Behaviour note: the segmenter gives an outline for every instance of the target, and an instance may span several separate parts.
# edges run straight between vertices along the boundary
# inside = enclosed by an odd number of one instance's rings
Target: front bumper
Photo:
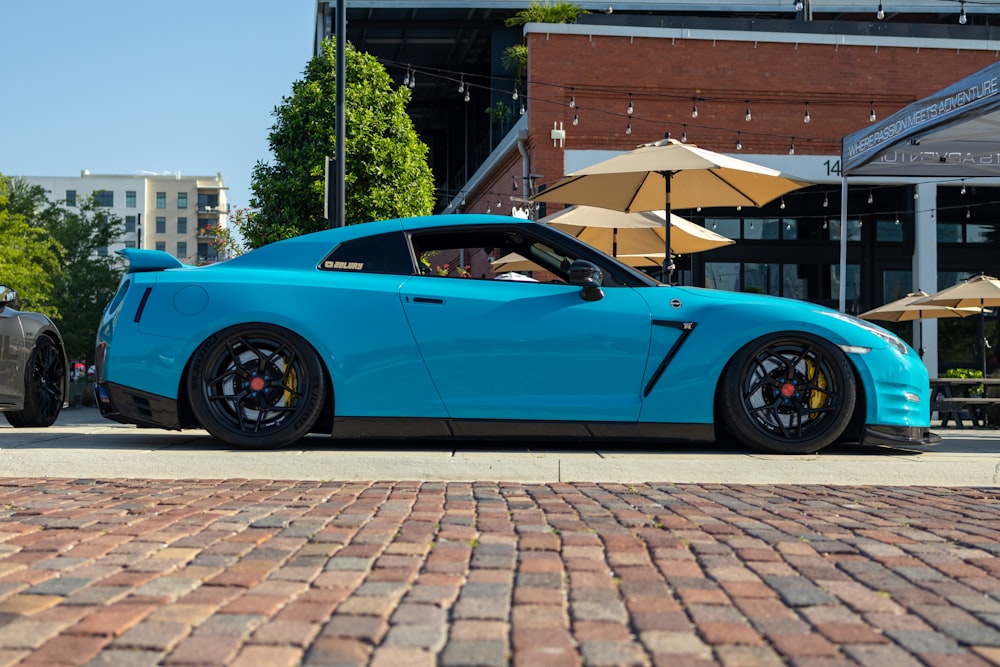
[[[920,447],[936,445],[942,441],[941,437],[931,432],[928,427],[885,426],[881,425],[866,425],[861,444],[867,446],[914,447]]]

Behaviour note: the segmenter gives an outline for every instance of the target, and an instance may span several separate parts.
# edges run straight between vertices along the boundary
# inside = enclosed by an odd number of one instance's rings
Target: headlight
[[[909,347],[899,338],[895,335],[871,323],[861,319],[838,312],[824,312],[829,315],[863,328],[876,336],[893,348],[902,355],[905,356],[909,354]],[[841,346],[847,352],[859,352],[856,346]]]

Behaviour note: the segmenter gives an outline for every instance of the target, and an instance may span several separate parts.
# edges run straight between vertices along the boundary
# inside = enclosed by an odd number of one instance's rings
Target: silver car
[[[46,316],[37,313],[16,311],[13,307],[17,300],[17,291],[0,284],[0,410],[13,427],[45,427],[55,422],[67,398],[68,386],[68,366],[62,338],[55,324]]]

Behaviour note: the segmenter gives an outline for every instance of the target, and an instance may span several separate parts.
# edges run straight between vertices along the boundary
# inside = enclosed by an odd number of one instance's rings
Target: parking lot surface
[[[292,452],[227,452],[199,433],[167,434],[92,423],[72,412],[47,434],[0,428],[0,463],[69,459],[82,471],[88,454],[107,458],[107,474],[0,474],[0,665],[753,665],[1000,665],[1000,489],[994,484],[1000,443],[986,431],[949,432],[939,453],[839,451],[808,457],[758,457],[733,448],[613,452],[564,448],[539,453],[518,447],[440,451],[432,447],[385,474],[346,480],[327,470],[292,479],[268,455],[361,471],[344,460],[398,458],[402,450],[344,449],[327,442]],[[644,473],[629,480],[503,480],[533,461],[552,475],[568,467],[593,476],[614,457],[647,462]],[[205,462],[199,475],[117,475],[129,466],[176,466],[183,458]],[[899,471],[882,482],[858,483],[836,479],[843,466]],[[934,456],[955,483],[895,482],[930,467]],[[764,477],[774,468],[793,481],[727,479],[748,466]],[[609,476],[633,475],[632,463],[608,465]],[[970,460],[990,469],[978,483]],[[467,458],[470,464],[449,469],[448,459]],[[457,471],[474,479],[433,479]],[[113,468],[117,458],[146,461]],[[672,469],[700,480],[678,480]],[[226,459],[239,474],[223,474]]]

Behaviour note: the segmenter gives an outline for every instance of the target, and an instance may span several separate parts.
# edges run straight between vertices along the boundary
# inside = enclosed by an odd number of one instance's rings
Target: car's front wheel
[[[732,359],[724,372],[720,389],[720,415],[724,426],[730,433],[756,449],[778,453],[809,453],[817,451],[838,439],[850,423],[856,403],[856,384],[850,364],[841,350],[827,341],[809,334],[786,332],[761,337],[741,349]]]
[[[25,369],[24,384],[24,399],[22,411],[4,412],[7,421],[14,427],[47,427],[55,422],[62,408],[67,378],[66,362],[62,352],[49,336],[41,335],[37,339]]]
[[[277,448],[292,444],[310,432],[318,419],[324,404],[325,378],[319,359],[310,345],[296,333],[265,323],[256,323],[231,327],[210,337],[195,352],[188,375],[188,388],[192,410],[200,423],[213,437],[233,446],[243,448]]]

